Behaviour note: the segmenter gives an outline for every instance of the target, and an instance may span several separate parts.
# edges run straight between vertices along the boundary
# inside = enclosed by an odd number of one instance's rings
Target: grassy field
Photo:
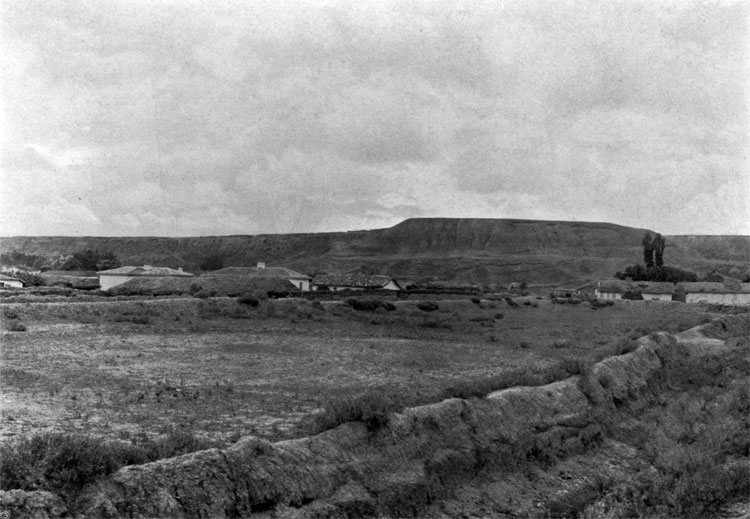
[[[618,302],[613,306],[595,309],[588,304],[555,304],[536,295],[511,300],[436,300],[437,310],[420,310],[418,301],[392,299],[395,310],[357,311],[343,301],[267,300],[254,307],[232,298],[185,298],[114,301],[104,298],[79,302],[74,299],[0,304],[2,320],[2,439],[7,442],[37,431],[79,432],[113,440],[156,436],[181,427],[209,440],[226,443],[249,433],[275,440],[311,433],[312,419],[330,404],[374,390],[411,397],[411,402],[437,400],[450,388],[462,383],[515,373],[540,372],[564,360],[594,361],[628,349],[631,339],[658,330],[679,331],[707,321],[714,316],[691,304],[648,302]]]

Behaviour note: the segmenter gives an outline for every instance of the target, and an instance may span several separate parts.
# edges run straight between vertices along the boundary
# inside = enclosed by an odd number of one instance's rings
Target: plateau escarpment
[[[492,219],[415,218],[407,220],[391,228],[363,231],[273,235],[174,238],[154,237],[15,237],[0,239],[0,249],[44,256],[64,256],[88,248],[112,251],[125,264],[149,264],[184,268],[195,273],[203,259],[210,256],[219,257],[225,266],[250,266],[259,261],[284,265],[309,274],[320,272],[346,272],[359,269],[415,280],[426,278],[478,283],[521,281],[552,283],[568,283],[610,276],[627,265],[637,263],[641,256],[641,238],[645,230],[604,223]],[[667,236],[666,260],[668,265],[704,272],[715,269],[737,276],[750,274],[750,236]]]

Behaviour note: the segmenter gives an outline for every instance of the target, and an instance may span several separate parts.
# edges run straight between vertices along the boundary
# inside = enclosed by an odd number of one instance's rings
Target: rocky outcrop
[[[43,491],[34,491],[11,490],[7,491],[0,491],[0,510],[3,518],[13,519],[17,518],[34,519],[50,519],[68,516],[68,511],[61,498],[49,492]]]

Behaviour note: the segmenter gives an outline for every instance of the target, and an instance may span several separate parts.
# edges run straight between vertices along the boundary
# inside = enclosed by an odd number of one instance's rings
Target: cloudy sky
[[[410,217],[482,217],[603,221],[650,228],[666,233],[750,234],[750,169],[748,161],[749,2],[559,1],[277,1],[0,1],[2,59],[2,154],[0,165],[0,235],[152,235],[175,236],[332,231],[386,227]]]

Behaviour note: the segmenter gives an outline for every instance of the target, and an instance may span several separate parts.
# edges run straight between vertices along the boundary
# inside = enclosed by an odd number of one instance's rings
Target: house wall
[[[740,305],[750,304],[750,293],[688,293],[686,296],[686,302],[691,303],[696,303],[701,302],[717,304]]]
[[[0,286],[7,287],[19,288],[23,288],[23,284],[19,279],[18,281],[12,280],[0,280]]]
[[[135,278],[134,276],[122,275],[100,275],[99,279],[101,290],[108,290],[116,286],[124,283],[130,280]]]
[[[400,288],[392,279],[391,281],[383,287],[383,289],[388,290],[396,290],[396,291],[400,290]]]
[[[289,279],[288,281],[294,285],[296,287],[305,292],[310,291],[310,280]]]
[[[610,292],[601,292],[597,290],[595,293],[597,298],[599,299],[610,300],[622,300],[622,296],[620,293]]]

